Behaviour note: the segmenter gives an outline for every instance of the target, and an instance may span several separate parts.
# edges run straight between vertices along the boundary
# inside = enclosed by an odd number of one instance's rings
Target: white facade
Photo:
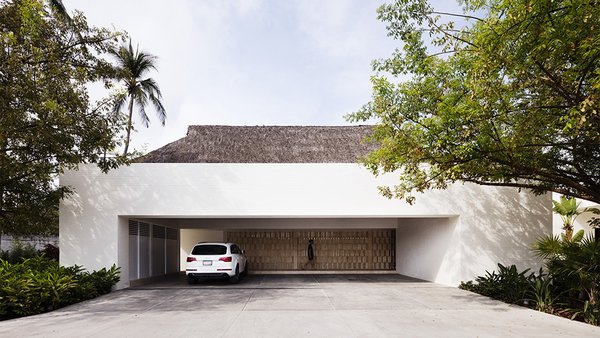
[[[495,268],[497,263],[516,264],[521,268],[537,268],[540,263],[530,252],[530,245],[539,235],[552,233],[551,194],[537,196],[511,188],[482,187],[470,184],[454,184],[446,190],[434,190],[418,196],[415,205],[411,206],[402,201],[387,199],[378,194],[377,185],[393,185],[397,179],[394,174],[376,178],[359,164],[293,164],[259,163],[250,164],[198,163],[182,164],[138,163],[102,174],[94,165],[82,165],[78,171],[69,171],[60,176],[60,185],[74,188],[75,193],[60,204],[60,260],[63,265],[78,264],[92,270],[116,264],[122,268],[122,278],[118,288],[129,286],[129,244],[128,223],[129,219],[147,219],[153,223],[180,229],[203,229],[211,231],[211,236],[218,236],[223,229],[256,228],[396,228],[396,272],[449,285],[454,285]],[[180,234],[182,252],[194,241],[194,231],[182,230]]]

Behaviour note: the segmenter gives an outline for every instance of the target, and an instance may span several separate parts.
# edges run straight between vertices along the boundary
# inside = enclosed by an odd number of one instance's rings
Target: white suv
[[[193,248],[187,258],[186,271],[187,280],[189,284],[195,284],[199,278],[214,278],[225,277],[230,278],[230,282],[237,283],[240,275],[245,275],[247,272],[247,260],[244,254],[244,251],[240,249],[238,245],[233,243],[198,243]]]

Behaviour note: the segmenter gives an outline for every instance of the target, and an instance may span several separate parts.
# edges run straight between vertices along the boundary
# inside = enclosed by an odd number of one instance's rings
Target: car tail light
[[[232,262],[232,257],[230,256],[226,256],[228,257],[223,257],[219,258],[219,261],[228,262]]]
[[[196,261],[196,258],[194,257],[187,257],[186,263],[187,262],[191,262]]]

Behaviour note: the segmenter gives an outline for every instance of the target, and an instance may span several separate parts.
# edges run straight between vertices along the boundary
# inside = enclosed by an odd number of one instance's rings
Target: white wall
[[[180,270],[185,272],[185,266],[187,257],[193,247],[196,243],[204,241],[209,242],[222,242],[224,239],[224,231],[215,230],[199,229],[180,229]]]
[[[305,218],[295,217],[295,218],[215,218],[208,219],[202,218],[196,218],[192,219],[188,218],[179,220],[180,227],[186,228],[225,229],[359,229],[376,228],[380,229],[387,228],[396,228],[397,222],[395,218]]]
[[[452,284],[461,278],[460,232],[457,228],[458,217],[450,218],[427,218],[398,220],[396,235],[396,270],[402,274],[426,280],[433,280],[443,284]]]
[[[459,243],[460,259],[462,277],[478,275],[495,266],[496,262],[514,260],[528,262],[531,255],[525,247],[538,234],[551,231],[550,195],[536,196],[510,188],[481,187],[469,184],[454,184],[446,190],[436,190],[417,195],[417,203],[411,206],[397,200],[388,200],[378,194],[377,185],[396,183],[396,175],[384,175],[376,178],[358,164],[167,164],[146,163],[127,165],[103,175],[94,165],[82,165],[79,171],[66,171],[60,178],[61,186],[71,186],[76,192],[60,204],[60,236],[61,264],[79,264],[94,270],[117,262],[127,272],[126,241],[127,229],[119,231],[119,218],[183,219],[203,218],[420,218],[457,217],[455,242]],[[435,281],[453,284],[460,282],[446,272],[437,275]],[[127,287],[127,277],[118,286]]]

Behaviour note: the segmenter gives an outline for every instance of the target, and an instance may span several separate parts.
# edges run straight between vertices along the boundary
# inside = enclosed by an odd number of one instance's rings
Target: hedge
[[[36,314],[49,311],[108,293],[119,280],[119,268],[114,265],[108,269],[104,268],[98,271],[88,272],[80,266],[62,267],[55,261],[42,257],[27,258],[18,263],[11,263],[0,258],[0,319],[5,319]]]

